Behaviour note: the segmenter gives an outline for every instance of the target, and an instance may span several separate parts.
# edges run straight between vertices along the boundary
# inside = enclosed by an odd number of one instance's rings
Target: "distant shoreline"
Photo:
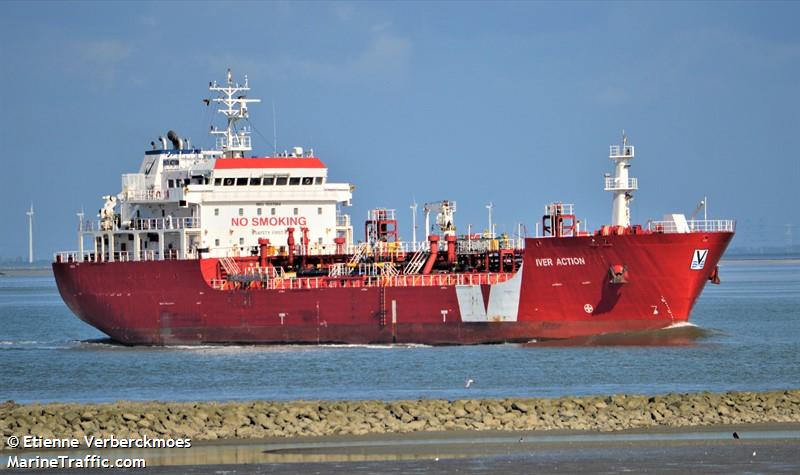
[[[7,277],[20,277],[43,276],[53,275],[52,268],[48,266],[49,267],[4,267],[0,266],[0,278]]]
[[[800,258],[735,258],[724,258],[720,261],[720,265],[800,265]]]

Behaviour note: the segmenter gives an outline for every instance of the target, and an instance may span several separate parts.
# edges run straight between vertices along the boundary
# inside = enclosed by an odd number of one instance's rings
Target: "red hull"
[[[526,341],[662,328],[689,318],[692,307],[734,234],[730,232],[678,234],[650,234],[527,239],[521,274],[514,277],[517,286],[503,284],[458,289],[453,285],[414,287],[367,287],[355,288],[214,290],[202,273],[202,260],[186,260],[100,263],[56,263],[52,265],[59,290],[68,307],[80,318],[122,344],[273,343],[387,343],[466,344]],[[617,265],[627,267],[626,283],[610,283],[609,268]],[[696,250],[708,251],[702,269],[690,269]],[[468,318],[463,309],[474,309]]]

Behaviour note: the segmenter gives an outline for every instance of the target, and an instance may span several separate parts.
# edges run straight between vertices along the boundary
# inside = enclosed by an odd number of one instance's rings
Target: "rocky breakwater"
[[[558,429],[608,431],[659,426],[690,426],[779,422],[800,422],[800,389],[787,391],[671,394],[653,396],[629,395],[547,398],[514,398],[494,400],[344,401],[242,402],[217,403],[121,402],[110,404],[16,404],[10,401],[0,404],[0,448],[6,449],[7,437],[31,435],[46,438],[83,438],[86,434],[102,437],[137,438],[145,436],[156,438],[190,438],[194,441],[215,439],[314,436],[341,434],[359,435],[373,433],[460,430],[493,430],[540,431]]]

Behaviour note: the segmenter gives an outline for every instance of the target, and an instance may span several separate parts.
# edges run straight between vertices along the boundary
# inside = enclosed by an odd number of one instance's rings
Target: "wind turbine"
[[[29,264],[33,264],[33,230],[32,225],[34,212],[33,205],[31,202],[30,210],[25,214],[28,216],[29,232],[29,253],[28,260]]]

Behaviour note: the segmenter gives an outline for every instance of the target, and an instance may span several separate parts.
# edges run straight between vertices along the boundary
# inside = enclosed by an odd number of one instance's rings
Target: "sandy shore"
[[[547,431],[457,431],[280,438],[203,441],[189,449],[30,451],[8,451],[0,459],[0,468],[12,457],[39,457],[70,456],[79,459],[92,452],[111,459],[134,457],[146,460],[148,468],[113,471],[124,473],[198,474],[202,473],[251,474],[294,474],[298,473],[365,474],[473,473],[477,474],[582,473],[619,473],[627,471],[657,473],[796,473],[800,465],[800,423],[767,424],[721,425],[676,428],[658,427],[603,433],[592,431],[557,430]],[[53,473],[52,470],[6,469],[7,473]],[[97,473],[96,469],[89,470],[73,469],[68,473]],[[740,439],[733,439],[733,431]]]

